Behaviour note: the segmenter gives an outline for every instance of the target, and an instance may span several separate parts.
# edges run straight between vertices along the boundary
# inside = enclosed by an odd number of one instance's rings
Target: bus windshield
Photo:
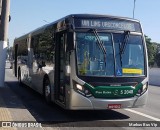
[[[89,32],[91,33],[77,33],[76,37],[77,43],[77,55],[78,73],[79,75],[92,76],[101,76],[105,75],[112,76],[114,75],[114,63],[113,46],[111,38],[111,34],[107,33],[98,33],[100,39],[106,51],[106,59],[104,59],[104,53],[100,47],[99,46],[98,41],[96,37],[93,32]],[[105,64],[106,61],[106,66]]]
[[[77,61],[78,75],[87,76],[112,76],[110,77],[117,76],[137,76],[144,75],[144,54],[142,41],[142,37],[137,35],[130,35],[126,45],[123,53],[121,53],[121,47],[124,40],[125,34],[121,33],[106,33],[98,32],[98,34],[99,38],[103,45],[106,51],[106,55],[104,60],[104,53],[97,43],[98,42],[96,37],[93,32],[85,32],[81,33],[77,32],[76,35],[76,43]]]

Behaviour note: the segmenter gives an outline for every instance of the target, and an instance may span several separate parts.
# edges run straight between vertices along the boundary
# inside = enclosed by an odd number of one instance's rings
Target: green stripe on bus
[[[94,87],[87,83],[85,83],[84,85],[89,91],[90,89],[90,91],[95,98],[124,98],[133,97],[139,92],[137,91],[143,87],[143,84],[141,83],[135,86],[136,87],[132,86],[98,86]]]

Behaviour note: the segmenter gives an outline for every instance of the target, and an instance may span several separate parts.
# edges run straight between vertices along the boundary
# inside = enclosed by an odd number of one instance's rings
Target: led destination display
[[[136,32],[141,32],[140,24],[137,22],[120,20],[104,19],[75,19],[75,27],[88,28],[102,29],[115,30],[126,30]]]

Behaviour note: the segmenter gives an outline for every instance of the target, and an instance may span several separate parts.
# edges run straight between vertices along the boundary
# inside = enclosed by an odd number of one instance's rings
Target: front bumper
[[[143,95],[139,96],[136,96],[131,98],[115,99],[104,99],[91,97],[89,98],[83,96],[73,90],[71,92],[69,104],[67,106],[69,107],[66,109],[75,110],[101,110],[108,109],[108,105],[111,104],[121,104],[121,108],[131,108],[140,107],[144,106],[147,102],[148,93],[148,89]]]

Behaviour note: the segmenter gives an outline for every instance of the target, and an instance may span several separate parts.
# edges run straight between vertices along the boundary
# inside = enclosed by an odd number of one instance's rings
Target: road
[[[68,129],[74,129],[75,127],[78,129],[106,129],[105,125],[109,126],[111,126],[106,128],[110,130],[116,130],[114,129],[121,130],[131,130],[135,129],[134,127],[116,127],[121,125],[124,126],[122,124],[127,122],[128,123],[132,121],[135,121],[135,123],[140,123],[137,121],[160,121],[160,111],[159,113],[160,107],[159,97],[160,95],[160,80],[157,79],[160,77],[160,70],[156,68],[156,70],[152,68],[150,71],[150,75],[151,75],[150,79],[149,94],[148,101],[147,105],[143,108],[125,109],[97,111],[70,111],[64,110],[58,106],[54,104],[49,105],[47,104],[42,96],[34,91],[28,87],[24,86],[19,86],[17,79],[13,76],[12,71],[11,69],[6,69],[6,72],[5,81],[7,85],[11,90],[12,92],[16,94],[17,97],[24,106],[25,107],[19,107],[19,109],[25,109],[29,112],[31,116],[28,116],[24,118],[27,120],[45,121],[47,126],[48,127],[44,127],[44,129],[49,129],[49,130],[53,128],[64,129],[67,127],[72,127]],[[145,129],[150,130],[155,129],[154,127],[136,127],[136,129],[140,130],[144,130]],[[55,122],[54,124],[50,124],[50,120]],[[158,128],[156,128],[156,129],[160,129],[160,127]]]

